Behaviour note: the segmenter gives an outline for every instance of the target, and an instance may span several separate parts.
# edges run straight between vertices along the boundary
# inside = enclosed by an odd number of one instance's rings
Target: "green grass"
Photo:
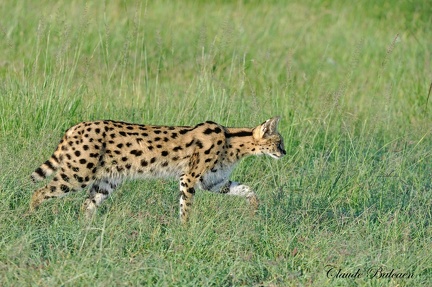
[[[367,1],[351,5],[345,1],[201,1],[72,1],[62,4],[55,1],[2,1],[0,5],[0,280],[0,286],[377,286],[426,286],[432,282],[432,183],[431,100],[427,93],[432,80],[430,41],[432,6],[424,1],[400,1],[396,4]],[[182,227],[177,217],[178,193],[176,180],[131,181],[125,184],[101,207],[95,220],[89,223],[82,219],[80,209],[85,193],[47,202],[34,214],[25,217],[33,187],[28,175],[50,156],[65,129],[82,120],[111,119],[142,123],[177,125],[192,125],[210,119],[229,126],[254,126],[274,115],[282,116],[280,130],[286,141],[287,156],[278,161],[263,157],[245,159],[235,170],[233,178],[254,187],[261,200],[260,212],[252,216],[245,200],[197,191],[191,222]],[[413,273],[412,279],[376,278],[365,272],[379,269]],[[361,278],[338,278],[326,275],[330,265],[352,273],[360,268]]]

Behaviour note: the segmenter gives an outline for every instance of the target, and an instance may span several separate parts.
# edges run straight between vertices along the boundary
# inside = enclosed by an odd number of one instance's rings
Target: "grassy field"
[[[0,286],[429,286],[432,282],[432,162],[432,143],[431,139],[432,99],[428,94],[432,80],[431,47],[432,6],[426,1],[362,1],[362,5],[343,1],[55,1],[1,1],[0,10]],[[243,199],[197,191],[191,221],[182,227],[178,218],[178,183],[174,180],[132,181],[125,184],[100,208],[94,222],[86,222],[79,213],[85,192],[47,202],[36,213],[26,216],[32,191],[36,188],[29,180],[30,173],[50,156],[62,134],[71,125],[83,120],[110,119],[141,123],[191,126],[209,119],[228,126],[254,126],[275,115],[281,115],[280,130],[285,139],[287,156],[278,161],[264,157],[244,159],[238,166],[232,177],[253,187],[262,201],[259,211],[254,217]]]

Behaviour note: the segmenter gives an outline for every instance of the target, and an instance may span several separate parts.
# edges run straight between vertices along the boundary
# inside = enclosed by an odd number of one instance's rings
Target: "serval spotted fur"
[[[34,192],[30,205],[32,210],[49,198],[59,197],[89,187],[89,195],[82,206],[87,217],[91,217],[97,208],[118,186],[124,179],[142,177],[153,178],[174,176],[180,179],[180,217],[182,222],[187,221],[196,188],[226,194],[246,197],[254,208],[258,207],[257,197],[250,187],[228,180],[233,168],[238,161],[245,156],[265,154],[277,159],[285,155],[283,139],[277,130],[279,117],[274,117],[254,128],[229,128],[210,121],[192,127],[184,126],[163,126],[141,125],[109,120],[80,123],[68,129],[51,157],[31,174],[33,181],[42,180],[59,170],[48,184]]]

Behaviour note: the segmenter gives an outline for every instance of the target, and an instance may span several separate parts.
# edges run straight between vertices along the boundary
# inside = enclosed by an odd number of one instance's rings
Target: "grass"
[[[235,1],[130,2],[124,1],[71,1],[64,3],[41,1],[3,1],[0,5],[0,150],[0,286],[393,286],[427,286],[432,280],[431,176],[432,172],[431,109],[427,94],[432,80],[430,42],[431,6],[421,1],[401,1],[396,5],[365,0],[361,5],[350,5],[342,1]],[[197,192],[192,219],[186,227],[180,225],[177,216],[178,192],[175,180],[132,181],[125,184],[100,209],[94,221],[89,223],[82,219],[79,209],[85,197],[84,192],[48,202],[33,215],[25,216],[34,186],[29,181],[29,174],[50,156],[65,129],[80,120],[111,119],[142,123],[177,125],[193,125],[208,119],[230,126],[254,126],[274,115],[282,115],[280,130],[286,141],[287,156],[278,162],[268,158],[249,158],[241,162],[232,177],[253,186],[262,203],[258,215],[252,216],[244,200],[202,192]],[[409,278],[379,278],[381,271],[412,274]],[[342,278],[329,270],[332,266],[344,273],[361,272],[359,278]]]

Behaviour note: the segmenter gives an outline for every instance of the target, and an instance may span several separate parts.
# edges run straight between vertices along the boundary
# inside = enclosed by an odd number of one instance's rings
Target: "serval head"
[[[273,117],[260,125],[253,129],[253,136],[260,150],[261,154],[268,155],[276,159],[280,159],[282,157],[286,154],[284,147],[283,138],[277,130],[278,122],[279,124],[280,117]]]

